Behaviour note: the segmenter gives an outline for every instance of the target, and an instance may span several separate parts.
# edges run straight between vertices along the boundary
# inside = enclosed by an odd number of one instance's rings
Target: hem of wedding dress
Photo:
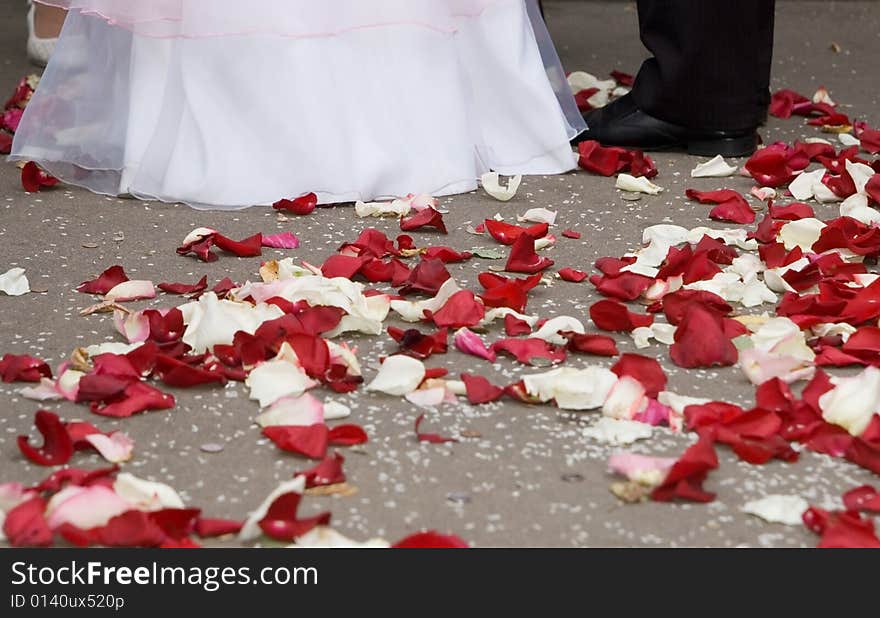
[[[409,20],[379,22],[348,27],[337,30],[309,33],[287,33],[266,29],[193,34],[180,33],[170,34],[160,34],[144,32],[142,28],[158,24],[172,24],[182,21],[178,18],[168,17],[145,20],[125,22],[103,12],[79,7],[70,8],[64,1],[40,0],[33,0],[41,4],[79,13],[80,15],[102,19],[111,26],[121,28],[139,36],[161,39],[206,39],[228,37],[269,36],[297,39],[330,38],[357,31],[382,28],[409,26],[422,28],[445,34],[456,34],[459,29],[455,27],[445,28],[432,23]],[[492,4],[482,7],[479,11],[452,14],[453,18],[466,18],[470,19],[482,17],[487,11],[495,8],[500,4],[509,4],[516,0],[495,0]]]
[[[134,199],[147,202],[159,202],[169,204],[183,204],[198,210],[214,210],[231,211],[270,206],[275,202],[259,201],[246,204],[211,204],[144,193],[135,190],[126,192],[103,190],[76,177],[77,173],[84,174],[106,173],[121,178],[126,170],[115,168],[91,168],[64,161],[55,161],[33,157],[20,153],[7,156],[7,162],[33,162],[66,185],[83,188],[97,195],[114,198],[124,198],[128,196]],[[564,146],[558,146],[518,164],[495,164],[482,171],[494,171],[506,176],[522,175],[531,176],[542,176],[564,174],[576,168],[576,158],[567,142]],[[324,205],[341,204],[362,201],[391,200],[402,196],[391,194],[368,195],[359,190],[337,191],[313,190],[318,197],[318,203]],[[435,189],[423,192],[436,197],[444,197],[472,192],[478,188],[478,179],[474,177],[450,181]]]

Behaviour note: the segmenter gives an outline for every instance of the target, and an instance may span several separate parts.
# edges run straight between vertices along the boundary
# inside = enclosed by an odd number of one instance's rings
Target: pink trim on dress
[[[268,35],[289,38],[310,38],[331,37],[353,31],[382,27],[413,26],[448,34],[458,32],[457,19],[479,17],[494,5],[533,3],[537,0],[252,0],[246,4],[238,0],[33,0],[39,3],[102,19],[112,26],[123,28],[140,35],[155,38],[178,38],[187,39]],[[327,28],[326,17],[331,8],[326,5],[333,2],[338,4],[340,28]],[[235,18],[239,15],[259,16],[260,27],[240,29],[240,23],[248,20]],[[210,3],[210,15],[204,18],[198,17],[199,5]],[[274,26],[263,26],[268,22]]]

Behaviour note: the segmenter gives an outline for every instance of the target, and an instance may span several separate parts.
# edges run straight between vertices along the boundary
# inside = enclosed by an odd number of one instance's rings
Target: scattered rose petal
[[[4,273],[0,274],[0,292],[9,296],[20,296],[29,293],[31,290],[28,279],[25,274],[25,269],[17,267],[9,270]]]
[[[386,358],[374,380],[366,387],[368,391],[374,391],[397,396],[403,396],[417,389],[425,377],[426,371],[424,364],[419,360],[403,355],[394,355]]]
[[[652,195],[656,195],[662,192],[663,188],[651,182],[647,177],[641,176],[637,178],[629,174],[622,173],[618,175],[615,187],[620,190],[628,192],[641,193]]]
[[[318,199],[315,193],[309,193],[291,200],[289,199],[283,199],[273,204],[274,210],[290,212],[299,216],[310,215],[316,208]]]
[[[807,501],[797,495],[778,495],[774,494],[755,500],[746,503],[741,510],[746,513],[756,516],[770,523],[779,523],[790,526],[801,525],[804,512],[810,507]]]
[[[265,247],[281,249],[295,249],[299,247],[300,242],[297,236],[290,231],[272,235],[262,235],[262,246]]]
[[[500,184],[500,178],[498,172],[489,172],[482,175],[481,180],[481,184],[486,193],[495,199],[504,202],[509,201],[516,195],[522,180],[522,176],[520,175],[509,178],[506,188]]]
[[[730,166],[721,155],[718,155],[711,160],[698,164],[691,172],[691,177],[696,178],[715,177],[715,178],[732,176],[737,173],[738,168],[734,166]]]
[[[422,413],[415,421],[414,431],[415,431],[418,442],[426,442],[436,444],[451,442],[458,442],[458,440],[454,438],[445,437],[438,434],[421,432],[420,427],[424,420],[426,415]]]

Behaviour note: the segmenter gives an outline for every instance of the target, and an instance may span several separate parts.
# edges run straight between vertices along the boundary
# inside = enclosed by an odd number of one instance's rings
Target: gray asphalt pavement
[[[447,405],[429,414],[430,430],[449,435],[480,435],[445,445],[417,444],[411,426],[421,411],[401,399],[358,392],[344,399],[371,437],[369,444],[346,451],[346,470],[355,495],[306,499],[304,512],[332,510],[334,527],[357,540],[380,536],[393,540],[423,527],[456,533],[478,546],[812,546],[817,540],[806,529],[765,523],[739,511],[744,502],[770,494],[798,494],[817,505],[834,506],[843,490],[877,479],[853,465],[805,452],[797,464],[746,465],[720,448],[721,465],[705,485],[719,495],[713,504],[623,504],[610,493],[606,461],[614,448],[590,442],[581,432],[596,417],[504,402],[487,406]],[[234,238],[292,230],[304,243],[293,255],[317,264],[370,224],[395,235],[395,222],[358,220],[349,206],[321,210],[313,216],[280,223],[272,211],[257,208],[234,213],[200,212],[186,207],[106,198],[68,187],[30,196],[21,191],[15,166],[0,164],[0,272],[17,265],[26,268],[33,287],[47,291],[14,298],[0,296],[0,352],[31,353],[58,365],[75,347],[116,338],[108,315],[77,315],[91,300],[73,289],[112,264],[121,263],[132,278],[189,282],[205,274],[215,281],[227,276],[239,282],[257,277],[258,260],[226,257],[210,265],[179,257],[174,250],[188,231],[199,226],[215,227]],[[91,417],[102,429],[123,428],[136,440],[135,458],[125,467],[137,475],[169,483],[212,516],[241,518],[281,481],[311,464],[277,451],[250,421],[257,411],[241,384],[217,389],[174,390],[178,407],[120,421]],[[625,202],[611,180],[581,172],[554,177],[526,179],[518,197],[505,206],[478,192],[442,200],[451,234],[443,242],[464,251],[482,244],[465,229],[500,211],[510,213],[540,206],[559,211],[559,229],[575,228],[584,233],[580,241],[564,239],[550,252],[557,265],[589,270],[596,257],[621,254],[639,245],[642,229],[653,224],[710,225],[706,208],[685,200],[685,188],[716,189],[716,181],[688,177],[697,160],[678,154],[656,155],[663,195]],[[879,124],[877,59],[880,54],[880,7],[874,2],[781,2],[773,85],[811,93],[821,84],[853,114]],[[603,75],[614,69],[635,73],[645,52],[639,45],[634,7],[631,3],[547,2],[548,18],[566,68]],[[15,436],[30,431],[36,404],[15,394],[19,385],[0,385],[0,481],[33,482],[47,472],[24,461],[15,444]],[[754,391],[738,369],[683,371],[664,361],[674,392],[750,404]],[[0,96],[11,90],[19,77],[31,71],[24,54],[24,1],[0,5]],[[597,299],[590,286],[559,283],[538,291],[529,309],[542,315],[586,316],[587,307]],[[433,357],[428,365],[480,372],[507,383],[529,370],[504,359],[493,366],[455,354]],[[642,453],[676,456],[689,444],[689,438],[661,430],[632,448]],[[389,338],[354,339],[369,380],[379,356],[392,350]],[[766,142],[813,134],[799,122],[771,120],[763,134]],[[451,267],[452,274],[471,286],[487,263],[477,260]],[[69,418],[89,416],[85,407],[55,403],[45,406]],[[752,185],[747,178],[731,178],[727,184],[746,193]],[[99,467],[98,458],[78,453],[75,465]],[[206,443],[222,443],[222,452],[206,453],[199,448]],[[665,359],[665,350],[657,345],[646,352]],[[175,301],[161,295],[156,304]],[[635,351],[629,340],[620,349]],[[286,253],[267,250],[268,258]]]

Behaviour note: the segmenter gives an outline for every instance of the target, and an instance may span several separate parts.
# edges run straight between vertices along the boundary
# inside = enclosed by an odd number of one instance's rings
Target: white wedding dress
[[[11,159],[34,161],[66,182],[100,193],[186,203],[199,208],[241,209],[315,191],[323,203],[379,199],[414,193],[443,195],[472,191],[482,173],[492,170],[508,175],[565,173],[576,165],[568,141],[585,128],[534,0],[140,0],[42,0],[71,9],[55,53],[16,133]]]

